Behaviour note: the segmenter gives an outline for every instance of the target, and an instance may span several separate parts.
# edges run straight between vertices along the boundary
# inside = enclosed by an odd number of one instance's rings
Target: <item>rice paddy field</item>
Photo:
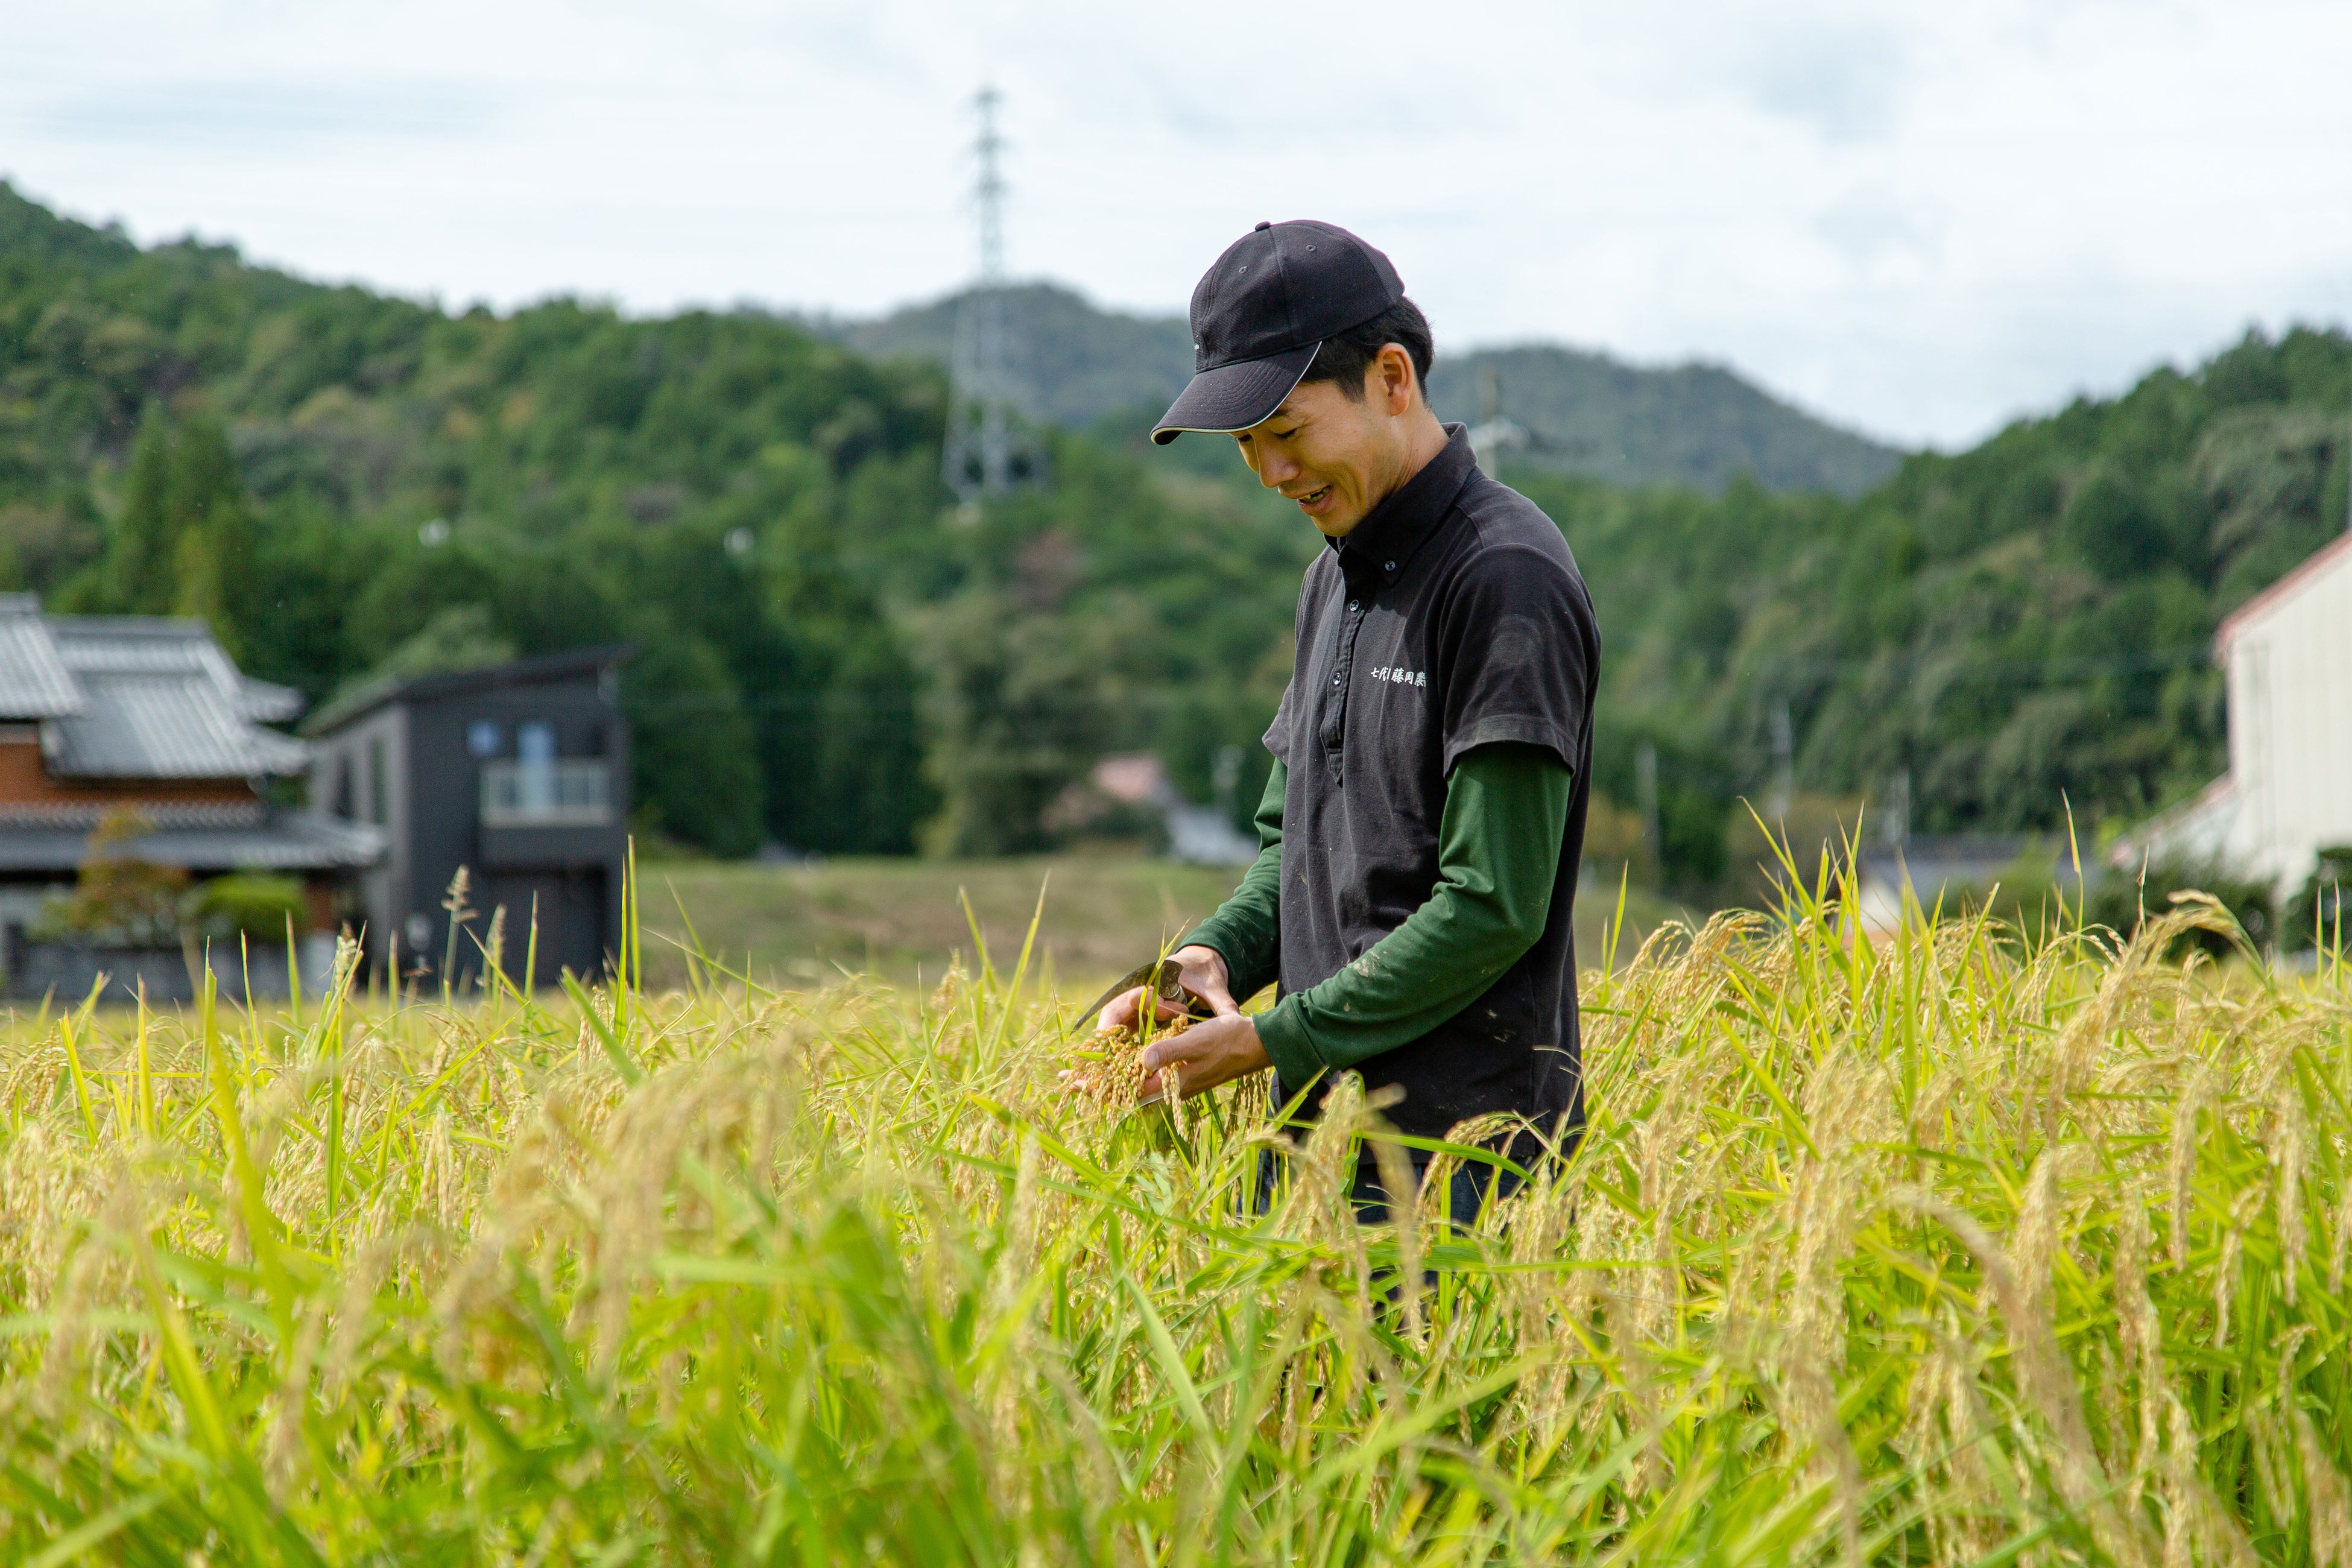
[[[1317,1127],[1277,1132],[1248,1085],[1166,1112],[1069,1096],[1070,1012],[1015,946],[979,951],[936,984],[771,990],[697,961],[656,991],[635,952],[612,982],[552,996],[332,994],[273,1013],[58,1011],[16,1019],[0,1046],[0,1560],[16,1563],[2352,1563],[2346,1275],[2352,1227],[2352,1009],[2339,964],[2297,977],[2179,952],[2178,935],[2226,919],[2192,901],[2125,945],[2095,930],[2020,937],[1980,920],[1924,921],[1874,946],[1832,901],[1659,931],[1636,952],[1598,955],[1585,987],[1592,1121],[1580,1144],[1461,1232],[1429,1213],[1362,1226],[1345,1195],[1355,1140],[1399,1153],[1349,1080]],[[1255,1203],[1268,1150],[1282,1179]]]

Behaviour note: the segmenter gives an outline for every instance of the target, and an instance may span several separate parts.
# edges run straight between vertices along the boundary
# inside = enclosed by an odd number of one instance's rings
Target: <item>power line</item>
[[[646,689],[631,685],[627,700],[633,707],[663,710],[902,715],[919,712],[924,700],[916,693],[879,696],[852,690],[821,689],[746,691]],[[1948,671],[1958,677],[2027,675],[2040,677],[2043,685],[2115,674],[2158,673],[2210,662],[2210,647],[2200,642],[2138,655],[2040,660],[1965,658],[1949,662]],[[1881,670],[1915,677],[1922,668],[1939,662],[1931,655],[1884,659],[1868,655],[1780,660],[1758,675],[1765,677],[1797,672],[1828,674]],[[1164,688],[1131,691],[1118,699],[1121,710],[1156,710],[1192,705],[1197,700]]]
[[[686,710],[737,710],[747,712],[795,712],[905,714],[920,710],[921,698],[912,695],[877,698],[853,691],[819,690],[732,693],[714,691],[638,691],[632,692],[630,701],[644,708]],[[2035,675],[2044,686],[2116,674],[2158,673],[2210,662],[2210,647],[2198,643],[2141,655],[2042,660],[1953,660],[1946,668],[1957,678]],[[1759,674],[1768,676],[1798,671],[1826,674],[1882,670],[1916,677],[1922,668],[1939,662],[1929,656],[1884,660],[1862,656],[1781,661]],[[1127,693],[1118,703],[1122,710],[1160,709],[1189,703],[1188,698],[1164,688]]]
[[[2156,673],[2214,663],[2211,645],[2203,642],[2128,655],[2036,658],[1985,658],[1932,654],[1886,656],[1875,654],[1790,657],[1770,660],[1761,674],[1811,673],[1832,676],[1848,672],[1883,671],[1913,677],[1929,668],[1958,677],[1983,675],[2027,675],[2042,677],[2045,682],[2054,677]]]

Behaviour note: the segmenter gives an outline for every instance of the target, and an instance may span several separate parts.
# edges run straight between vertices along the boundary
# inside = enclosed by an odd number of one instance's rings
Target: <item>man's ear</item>
[[[1373,384],[1368,389],[1379,395],[1389,416],[1399,418],[1409,410],[1417,386],[1417,375],[1410,354],[1402,345],[1391,342],[1381,347],[1368,374]]]

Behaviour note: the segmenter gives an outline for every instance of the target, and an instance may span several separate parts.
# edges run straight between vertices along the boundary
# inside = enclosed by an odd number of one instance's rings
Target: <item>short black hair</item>
[[[1335,382],[1350,400],[1362,401],[1366,373],[1384,346],[1392,342],[1404,348],[1412,363],[1425,401],[1427,396],[1427,379],[1434,353],[1430,325],[1420,308],[1407,297],[1366,321],[1324,340],[1300,383]]]

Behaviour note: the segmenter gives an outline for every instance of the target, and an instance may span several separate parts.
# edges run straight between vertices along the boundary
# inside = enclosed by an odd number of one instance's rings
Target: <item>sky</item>
[[[57,6],[16,0],[0,11],[0,174],[36,199],[148,241],[195,232],[304,275],[504,308],[560,292],[609,299],[633,313],[741,302],[859,316],[951,291],[975,269],[971,94],[985,80],[1003,89],[1009,269],[1072,284],[1108,307],[1173,313],[1222,247],[1260,219],[1315,216],[1344,224],[1388,251],[1446,347],[1554,340],[1650,363],[1727,363],[1803,407],[1893,442],[1957,447],[2083,392],[2115,393],[2158,363],[2193,363],[2254,325],[2352,321],[2352,5],[2339,0],[1939,0],[1934,4],[1717,0],[1285,3],[1229,8],[1005,0],[1000,3],[530,0],[82,0]]]

